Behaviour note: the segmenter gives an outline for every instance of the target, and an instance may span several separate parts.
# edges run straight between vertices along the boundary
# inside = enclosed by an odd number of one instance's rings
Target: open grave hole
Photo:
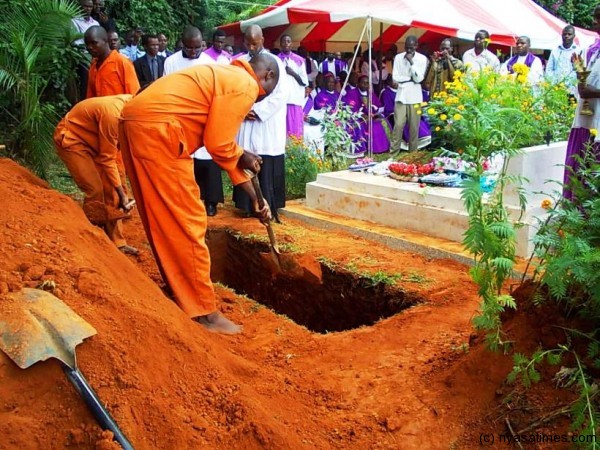
[[[311,283],[301,278],[293,278],[282,275],[274,277],[260,254],[269,252],[268,244],[247,237],[236,235],[230,229],[208,229],[207,242],[211,254],[212,264],[211,276],[213,281],[217,281],[287,317],[310,330],[320,333],[349,330],[366,325],[372,325],[380,319],[389,317],[423,301],[419,294],[407,292],[400,287],[374,281],[343,269],[321,264],[322,274],[322,284]]]

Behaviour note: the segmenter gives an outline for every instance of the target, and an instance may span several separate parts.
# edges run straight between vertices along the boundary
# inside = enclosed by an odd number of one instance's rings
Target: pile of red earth
[[[48,188],[46,184],[10,160],[0,159],[0,231],[0,292],[2,296],[25,287],[55,286],[52,292],[99,331],[77,347],[78,365],[136,449],[330,449],[476,448],[479,444],[472,428],[499,400],[496,392],[510,368],[510,359],[487,352],[481,345],[475,345],[470,321],[478,306],[475,288],[469,282],[465,267],[450,261],[436,261],[396,250],[391,258],[387,248],[337,233],[335,239],[341,251],[385,262],[385,269],[407,271],[409,263],[434,281],[416,288],[427,302],[368,327],[332,334],[316,334],[222,287],[217,290],[222,299],[221,308],[234,320],[244,325],[244,334],[231,337],[210,334],[188,318],[136,264],[136,260],[122,255],[99,229],[89,224],[77,202]],[[119,448],[100,428],[56,362],[51,360],[21,371],[5,354],[0,354],[0,449]],[[310,233],[318,248],[321,233]],[[149,259],[147,246],[141,250]]]

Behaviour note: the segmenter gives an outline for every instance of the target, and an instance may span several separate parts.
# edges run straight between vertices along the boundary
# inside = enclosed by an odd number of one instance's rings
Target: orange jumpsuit
[[[98,68],[98,58],[93,59],[89,71],[86,98],[128,94],[134,95],[139,91],[140,87],[139,81],[132,62],[126,57],[114,49]],[[117,161],[120,175],[123,181],[123,187],[126,193],[127,191],[126,179],[124,166],[120,152],[117,156]]]
[[[236,165],[244,150],[235,143],[235,136],[242,122],[259,95],[264,92],[248,62],[237,61],[230,65],[200,65],[179,71],[157,80],[130,101],[123,110],[121,118],[120,141],[123,156],[145,230],[164,279],[174,292],[178,304],[191,318],[216,311],[216,300],[210,277],[210,256],[205,241],[207,222],[206,213],[194,175],[192,153],[204,145],[216,163],[226,170],[235,185],[249,179]]]
[[[108,208],[118,209],[119,199],[115,188],[123,184],[116,163],[119,152],[117,145],[120,114],[124,106],[132,97],[130,94],[113,96],[90,98],[77,103],[58,124],[54,134],[54,139],[58,154],[65,164],[79,187],[85,194],[84,207],[86,214],[93,223],[103,222]],[[118,248],[126,244],[120,220],[106,222],[106,233]]]

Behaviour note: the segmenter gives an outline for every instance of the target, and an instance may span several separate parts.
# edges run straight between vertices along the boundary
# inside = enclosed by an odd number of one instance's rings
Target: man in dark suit
[[[142,41],[146,54],[140,57],[134,62],[134,66],[141,88],[145,87],[157,79],[163,76],[164,70],[164,64],[165,58],[158,55],[159,47],[158,37],[155,35],[143,35]]]

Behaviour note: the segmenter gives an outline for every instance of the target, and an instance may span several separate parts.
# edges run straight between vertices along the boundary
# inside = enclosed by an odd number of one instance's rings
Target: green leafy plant
[[[449,149],[459,154],[467,161],[474,161],[478,155],[473,153],[473,145],[477,146],[484,142],[489,155],[504,152],[507,141],[516,148],[542,144],[545,140],[557,141],[566,139],[574,116],[575,104],[567,101],[569,92],[566,83],[552,84],[546,81],[540,82],[534,89],[526,81],[529,69],[522,64],[515,64],[516,75],[501,75],[488,69],[473,75],[456,72],[454,81],[448,84],[447,90],[435,94],[426,111],[433,128],[438,136]],[[480,142],[475,143],[474,138]]]
[[[574,367],[562,367],[556,374],[554,379],[558,387],[568,388],[575,387],[579,390],[578,398],[567,407],[559,411],[564,414],[569,414],[572,418],[571,428],[581,436],[586,436],[586,448],[593,449],[600,449],[600,442],[598,442],[598,428],[600,424],[600,415],[598,411],[596,397],[598,393],[598,387],[590,376],[589,369],[583,362],[581,356],[569,345],[560,345],[556,348],[547,350],[539,349],[529,358],[520,353],[514,353],[513,358],[514,366],[507,378],[508,382],[513,383],[519,381],[526,387],[530,387],[534,383],[540,382],[541,376],[538,369],[541,364],[559,365],[569,354],[574,362]],[[600,367],[600,342],[590,335],[585,335],[575,330],[565,330],[590,339],[588,350],[586,358],[591,361],[596,368]]]
[[[578,170],[566,169],[572,171],[571,182],[568,187],[572,194],[572,199],[561,197],[559,201],[548,199],[543,201],[542,206],[548,210],[548,216],[542,224],[534,240],[535,246],[534,251],[535,261],[534,281],[539,281],[537,289],[546,288],[551,299],[565,303],[567,307],[593,320],[599,320],[600,314],[600,164],[595,158],[593,149],[589,145],[583,157],[578,159]]]
[[[0,86],[7,94],[6,103],[0,103],[8,125],[2,132],[2,138],[6,140],[9,156],[30,166],[39,176],[46,177],[48,169],[55,158],[53,149],[52,136],[56,123],[68,104],[64,96],[68,81],[74,72],[74,64],[70,68],[71,75],[67,75],[65,66],[76,63],[76,51],[65,50],[77,36],[70,20],[79,15],[79,7],[71,0],[40,0],[36,2],[13,3],[0,8],[0,14],[11,19],[3,22],[0,26],[0,31],[6,40],[0,46]],[[57,60],[57,52],[65,56],[65,60]]]
[[[472,163],[472,167],[467,169],[468,177],[462,184],[461,197],[469,217],[469,226],[464,235],[463,245],[473,255],[474,264],[470,271],[471,277],[479,286],[478,293],[482,300],[481,312],[474,320],[476,328],[488,331],[487,340],[489,346],[494,349],[505,343],[502,337],[500,315],[506,308],[517,308],[514,299],[503,291],[504,282],[511,276],[515,261],[516,235],[515,228],[519,226],[520,217],[510,217],[503,199],[505,189],[510,184],[520,185],[521,180],[507,174],[509,159],[519,153],[523,143],[532,133],[529,117],[531,111],[523,106],[524,100],[531,97],[530,88],[524,81],[524,74],[517,77],[504,77],[487,69],[473,75],[456,74],[454,81],[447,86],[448,90],[435,96],[427,110],[436,128],[461,154],[463,159]],[[495,187],[487,194],[484,182],[489,163],[493,158],[502,161],[497,173]],[[525,197],[520,195],[521,212],[525,210]]]
[[[306,184],[316,180],[317,174],[324,171],[329,171],[331,166],[320,153],[315,153],[306,145],[302,139],[293,137],[288,140],[286,147],[286,199],[302,198],[306,195]]]
[[[362,116],[362,112],[354,112],[350,106],[346,105],[338,104],[335,110],[328,109],[321,120],[321,126],[325,143],[325,160],[329,161],[333,170],[337,170],[346,169],[348,165],[348,156],[353,154],[360,143],[356,141],[353,130],[359,127]]]

